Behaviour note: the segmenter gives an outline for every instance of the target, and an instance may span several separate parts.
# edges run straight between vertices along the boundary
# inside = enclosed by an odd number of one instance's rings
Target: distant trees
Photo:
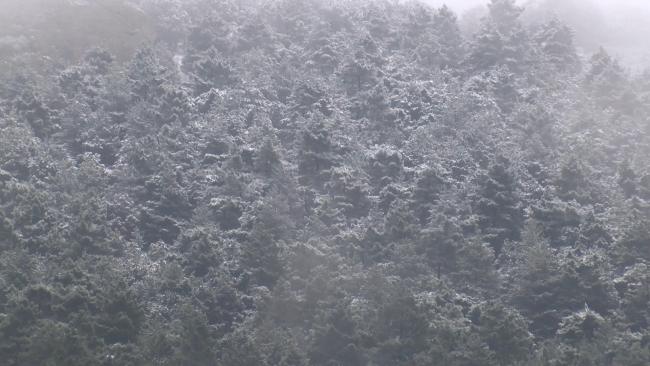
[[[506,65],[512,70],[518,73],[522,72],[527,62],[528,54],[533,49],[528,32],[518,18],[525,8],[515,5],[514,0],[492,0],[491,4],[488,4],[489,15],[482,20],[480,28],[470,48],[468,63],[472,69],[481,71],[489,69],[495,66]]]
[[[138,4],[160,20],[156,44],[143,44],[125,64],[104,46],[91,47],[76,65],[27,53],[6,61],[12,70],[0,75],[0,355],[0,366],[19,364],[124,365],[507,365],[648,364],[648,343],[650,175],[643,159],[650,151],[647,129],[650,83],[648,73],[633,74],[603,48],[584,64],[574,44],[574,32],[556,17],[528,29],[521,21],[524,9],[511,0],[491,0],[475,38],[464,39],[455,14],[447,7],[433,9],[421,3],[374,0],[368,2],[141,0]]]

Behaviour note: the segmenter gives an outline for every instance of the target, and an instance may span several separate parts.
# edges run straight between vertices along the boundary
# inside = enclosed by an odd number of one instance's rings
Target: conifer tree
[[[447,5],[444,5],[437,10],[433,17],[433,27],[441,55],[440,66],[441,69],[453,69],[459,67],[466,56],[467,52],[467,41],[462,35],[456,15]]]
[[[311,365],[330,365],[353,366],[363,364],[365,358],[360,346],[360,339],[355,322],[349,314],[349,310],[339,303],[334,309],[324,311],[323,317],[324,325],[315,325],[311,344],[309,348],[308,353]]]
[[[478,182],[480,186],[474,207],[479,219],[478,225],[483,235],[484,241],[488,242],[494,248],[496,257],[501,253],[501,249],[505,240],[519,241],[520,237],[520,231],[523,226],[523,212],[520,206],[519,197],[516,191],[516,177],[511,169],[509,160],[501,158],[491,164],[487,173],[479,177]]]
[[[193,65],[193,71],[190,75],[194,85],[194,94],[199,95],[209,91],[212,89],[223,90],[235,85],[238,81],[236,74],[221,56],[213,45],[208,50],[196,56],[196,60]]]
[[[468,60],[473,69],[483,71],[499,65],[506,65],[514,72],[521,73],[525,66],[527,57],[532,47],[527,30],[518,18],[525,8],[515,5],[515,0],[492,0],[488,6],[490,15],[482,20],[479,32],[475,35],[475,39],[471,46],[470,56]]]
[[[581,62],[574,43],[574,35],[575,31],[572,29],[555,15],[550,21],[541,24],[541,27],[534,36],[534,40],[542,52],[548,59],[558,70],[573,73],[581,70]]]

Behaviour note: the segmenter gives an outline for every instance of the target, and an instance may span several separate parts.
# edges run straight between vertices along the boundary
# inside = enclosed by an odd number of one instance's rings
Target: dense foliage
[[[559,17],[530,29],[518,19],[523,10],[511,0],[492,0],[473,39],[463,38],[453,11],[410,1],[244,0],[139,0],[136,5],[156,21],[157,41],[139,46],[130,61],[121,64],[105,45],[94,46],[75,64],[33,53],[9,55],[0,86],[0,366],[27,365],[622,365],[650,365],[650,171],[650,71],[632,75],[605,49],[583,58],[574,47],[572,31]]]

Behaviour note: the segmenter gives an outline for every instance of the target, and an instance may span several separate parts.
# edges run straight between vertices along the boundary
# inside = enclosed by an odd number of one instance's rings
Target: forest
[[[66,23],[81,28],[82,16],[49,22],[25,15],[44,27],[37,35],[0,37],[0,365],[139,366],[169,365],[190,366],[530,366],[650,366],[650,70],[629,70],[604,46],[587,53],[575,43],[579,36],[560,16],[540,16],[534,23],[522,21],[523,6],[513,0],[489,0],[471,38],[464,35],[454,10],[408,0],[111,0],[111,10],[93,14],[90,2],[68,6],[70,14],[85,14],[105,38],[78,33],[64,50],[50,47],[63,39]],[[105,31],[115,27],[99,14],[110,14],[123,23],[139,24],[110,39]]]

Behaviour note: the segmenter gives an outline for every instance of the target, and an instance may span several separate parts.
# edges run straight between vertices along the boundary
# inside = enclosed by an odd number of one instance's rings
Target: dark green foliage
[[[494,249],[496,257],[500,254],[504,241],[509,240],[517,241],[520,237],[520,231],[523,225],[523,215],[516,190],[517,181],[507,159],[502,158],[490,165],[487,173],[478,178],[479,192],[475,206],[475,211],[479,218],[478,226],[483,234],[483,240],[489,243]]]
[[[516,5],[514,0],[492,0],[488,7],[490,16],[494,22],[498,25],[500,32],[505,33],[515,26],[517,25],[518,19],[521,14],[524,10],[524,8]]]
[[[267,287],[272,289],[279,277],[283,274],[284,270],[283,264],[280,258],[280,249],[279,245],[269,233],[263,229],[258,229],[253,232],[243,247],[244,251],[243,263],[252,273],[253,280],[257,285]]]
[[[576,159],[572,159],[561,168],[559,174],[555,180],[554,183],[556,187],[556,195],[560,198],[566,201],[576,200],[579,203],[586,203],[590,201],[589,181],[587,176],[580,161]]]
[[[358,173],[343,169],[336,168],[332,170],[332,174],[329,182],[325,184],[325,188],[332,198],[333,203],[337,209],[341,209],[348,218],[357,218],[367,216],[371,203],[368,197],[368,189],[365,183],[358,178]]]
[[[320,85],[311,82],[297,85],[291,93],[290,99],[291,109],[296,111],[305,116],[310,112],[318,111],[324,116],[329,117],[331,114],[329,98],[326,92],[321,85]]]
[[[238,78],[230,67],[220,56],[216,48],[213,46],[200,55],[196,61],[194,61],[193,70],[191,77],[194,84],[194,91],[197,96],[213,89],[222,90],[233,86],[238,82]]]
[[[466,239],[460,242],[459,246],[456,250],[455,257],[456,261],[451,273],[450,278],[461,291],[468,294],[481,293],[485,294],[489,298],[489,293],[495,293],[499,286],[499,280],[496,269],[494,251],[488,244],[483,242],[480,236],[477,236],[473,239]]]
[[[612,253],[617,265],[622,266],[627,266],[648,261],[650,254],[647,243],[650,239],[650,225],[647,218],[643,217],[638,220],[634,220],[631,224],[622,234],[614,244],[613,253]]]
[[[471,46],[468,60],[473,70],[481,71],[488,70],[496,66],[506,65],[515,72],[521,73],[525,67],[532,45],[529,38],[528,32],[518,18],[524,9],[516,5],[514,0],[492,0],[492,4],[488,4],[489,15],[481,20],[481,26]]]
[[[531,330],[536,336],[551,337],[558,328],[562,316],[569,312],[578,311],[586,304],[600,314],[610,314],[617,306],[617,300],[614,293],[614,286],[610,281],[611,271],[601,251],[597,250],[584,251],[580,249],[572,250],[568,249],[557,255],[534,227],[527,227],[520,249],[513,249],[521,251],[512,258],[515,262],[513,276],[514,282],[511,288],[512,302],[532,321]]]
[[[382,149],[373,156],[370,157],[368,163],[368,172],[372,180],[373,185],[381,189],[390,184],[398,182],[403,168],[403,163],[398,151],[388,151]]]
[[[137,50],[131,62],[127,68],[127,77],[131,86],[133,100],[149,101],[160,96],[165,92],[163,87],[166,82],[168,70],[161,64],[154,50],[151,46],[144,45]]]
[[[626,271],[622,278],[615,282],[615,286],[621,299],[621,309],[625,317],[625,325],[635,332],[648,328],[648,310],[647,305],[650,301],[649,273],[646,264],[637,264]]]
[[[415,187],[413,188],[412,199],[416,206],[414,210],[422,226],[426,225],[428,223],[432,208],[439,198],[438,196],[444,187],[445,183],[437,170],[433,168],[427,168],[420,172],[415,182]]]
[[[205,315],[194,309],[187,307],[182,310],[184,310],[179,337],[180,345],[179,344],[178,362],[184,365],[194,365],[199,366],[206,365],[214,365],[216,359],[214,342],[210,334],[210,330]]]
[[[246,332],[240,331],[235,331],[224,338],[220,343],[221,354],[220,358],[222,364],[226,365],[241,366],[263,365],[264,364],[262,351]]]
[[[423,310],[418,306],[412,293],[403,287],[392,290],[377,311],[377,323],[372,333],[376,343],[376,364],[381,365],[403,365],[408,364],[420,353],[426,351],[427,344],[428,326]]]
[[[630,166],[629,161],[625,161],[620,164],[618,174],[619,176],[618,183],[620,187],[624,192],[627,198],[629,198],[637,193],[637,185],[636,181],[637,177],[635,172]]]
[[[356,329],[356,325],[345,306],[339,305],[332,309],[323,311],[323,325],[315,325],[313,337],[308,352],[311,365],[335,365],[339,366],[350,365],[360,365],[364,363],[364,359],[363,354],[359,348],[360,342],[360,337]]]
[[[490,19],[487,19],[481,23],[481,27],[479,31],[475,36],[474,42],[472,43],[468,60],[474,69],[482,71],[490,68],[502,62],[503,57],[502,55],[505,41],[502,34],[499,32],[498,25]]]
[[[348,95],[352,96],[370,89],[377,83],[377,65],[383,61],[379,55],[379,51],[378,46],[374,39],[369,34],[365,34],[355,41],[354,48],[354,53],[342,60],[336,72],[340,77],[344,87]]]
[[[638,366],[646,364],[650,361],[650,354],[645,337],[637,333],[624,333],[620,342],[613,361],[613,365],[620,366],[625,365]]]
[[[176,122],[185,125],[188,123],[191,117],[192,104],[186,92],[180,88],[164,88],[164,92],[157,101],[157,109],[154,115],[155,122],[159,126],[171,124]]]
[[[218,52],[226,54],[230,51],[231,46],[227,36],[231,31],[228,23],[222,19],[217,12],[211,12],[208,14],[202,14],[201,18],[197,24],[191,27],[188,37],[186,53],[182,61],[182,66],[185,72],[191,73],[197,60],[201,58],[201,54],[213,48]]]
[[[628,76],[622,66],[605,49],[601,47],[598,52],[593,55],[589,61],[590,66],[585,75],[585,83],[587,88],[591,93],[601,104],[602,108],[612,107],[620,110],[625,113],[633,113],[638,106],[634,94],[630,91]]]
[[[479,334],[482,339],[494,353],[496,358],[500,364],[512,364],[515,362],[524,362],[529,358],[533,345],[532,336],[527,329],[527,321],[516,310],[506,308],[502,303],[494,301],[488,301],[488,302],[473,306],[468,315],[472,323],[472,327],[475,332]]]
[[[239,228],[241,225],[239,221],[243,211],[240,202],[230,199],[213,199],[209,205],[213,214],[214,219],[218,223],[221,230],[226,231]]]
[[[105,75],[108,73],[111,66],[115,60],[115,57],[106,46],[93,46],[84,54],[83,59],[86,64],[93,69],[94,72],[100,75]]]
[[[384,239],[388,243],[395,243],[404,240],[412,240],[418,237],[421,230],[421,227],[416,216],[409,209],[405,201],[397,200],[391,205],[385,218],[384,223]]]
[[[271,176],[272,174],[280,169],[281,162],[280,157],[271,139],[266,139],[256,155],[254,163],[255,163],[255,168],[263,174],[267,176]]]
[[[448,274],[456,269],[456,255],[460,245],[464,240],[461,227],[454,219],[451,219],[443,214],[438,214],[431,222],[423,237],[422,250],[435,271],[438,279],[440,279],[442,273]]]
[[[54,127],[55,121],[53,120],[54,112],[44,104],[37,95],[33,94],[25,97],[20,97],[16,100],[14,105],[15,111],[27,121],[32,129],[35,136],[39,138],[43,139],[51,135],[54,131]]]
[[[532,217],[541,230],[544,237],[549,240],[551,246],[556,247],[569,245],[573,245],[578,238],[578,230],[580,223],[580,215],[574,205],[569,204],[562,202],[556,198],[547,196],[540,199],[536,205],[531,208],[532,212]]]
[[[180,245],[183,251],[184,259],[183,257],[182,265],[186,274],[193,275],[197,277],[202,277],[208,274],[211,269],[217,267],[222,260],[219,251],[221,246],[219,241],[214,239],[209,233],[203,232],[187,234],[181,235],[178,239]]]
[[[114,344],[118,343],[125,344],[136,341],[141,326],[144,319],[144,314],[132,291],[127,289],[125,283],[120,283],[117,289],[113,289],[105,295],[102,318],[98,321],[101,325],[98,332],[103,339],[105,344]]]
[[[318,120],[307,126],[301,133],[302,145],[299,154],[298,170],[301,175],[299,181],[304,184],[308,182],[312,182],[318,187],[325,183],[329,176],[330,168],[338,165],[338,161],[330,134],[323,120]]]

